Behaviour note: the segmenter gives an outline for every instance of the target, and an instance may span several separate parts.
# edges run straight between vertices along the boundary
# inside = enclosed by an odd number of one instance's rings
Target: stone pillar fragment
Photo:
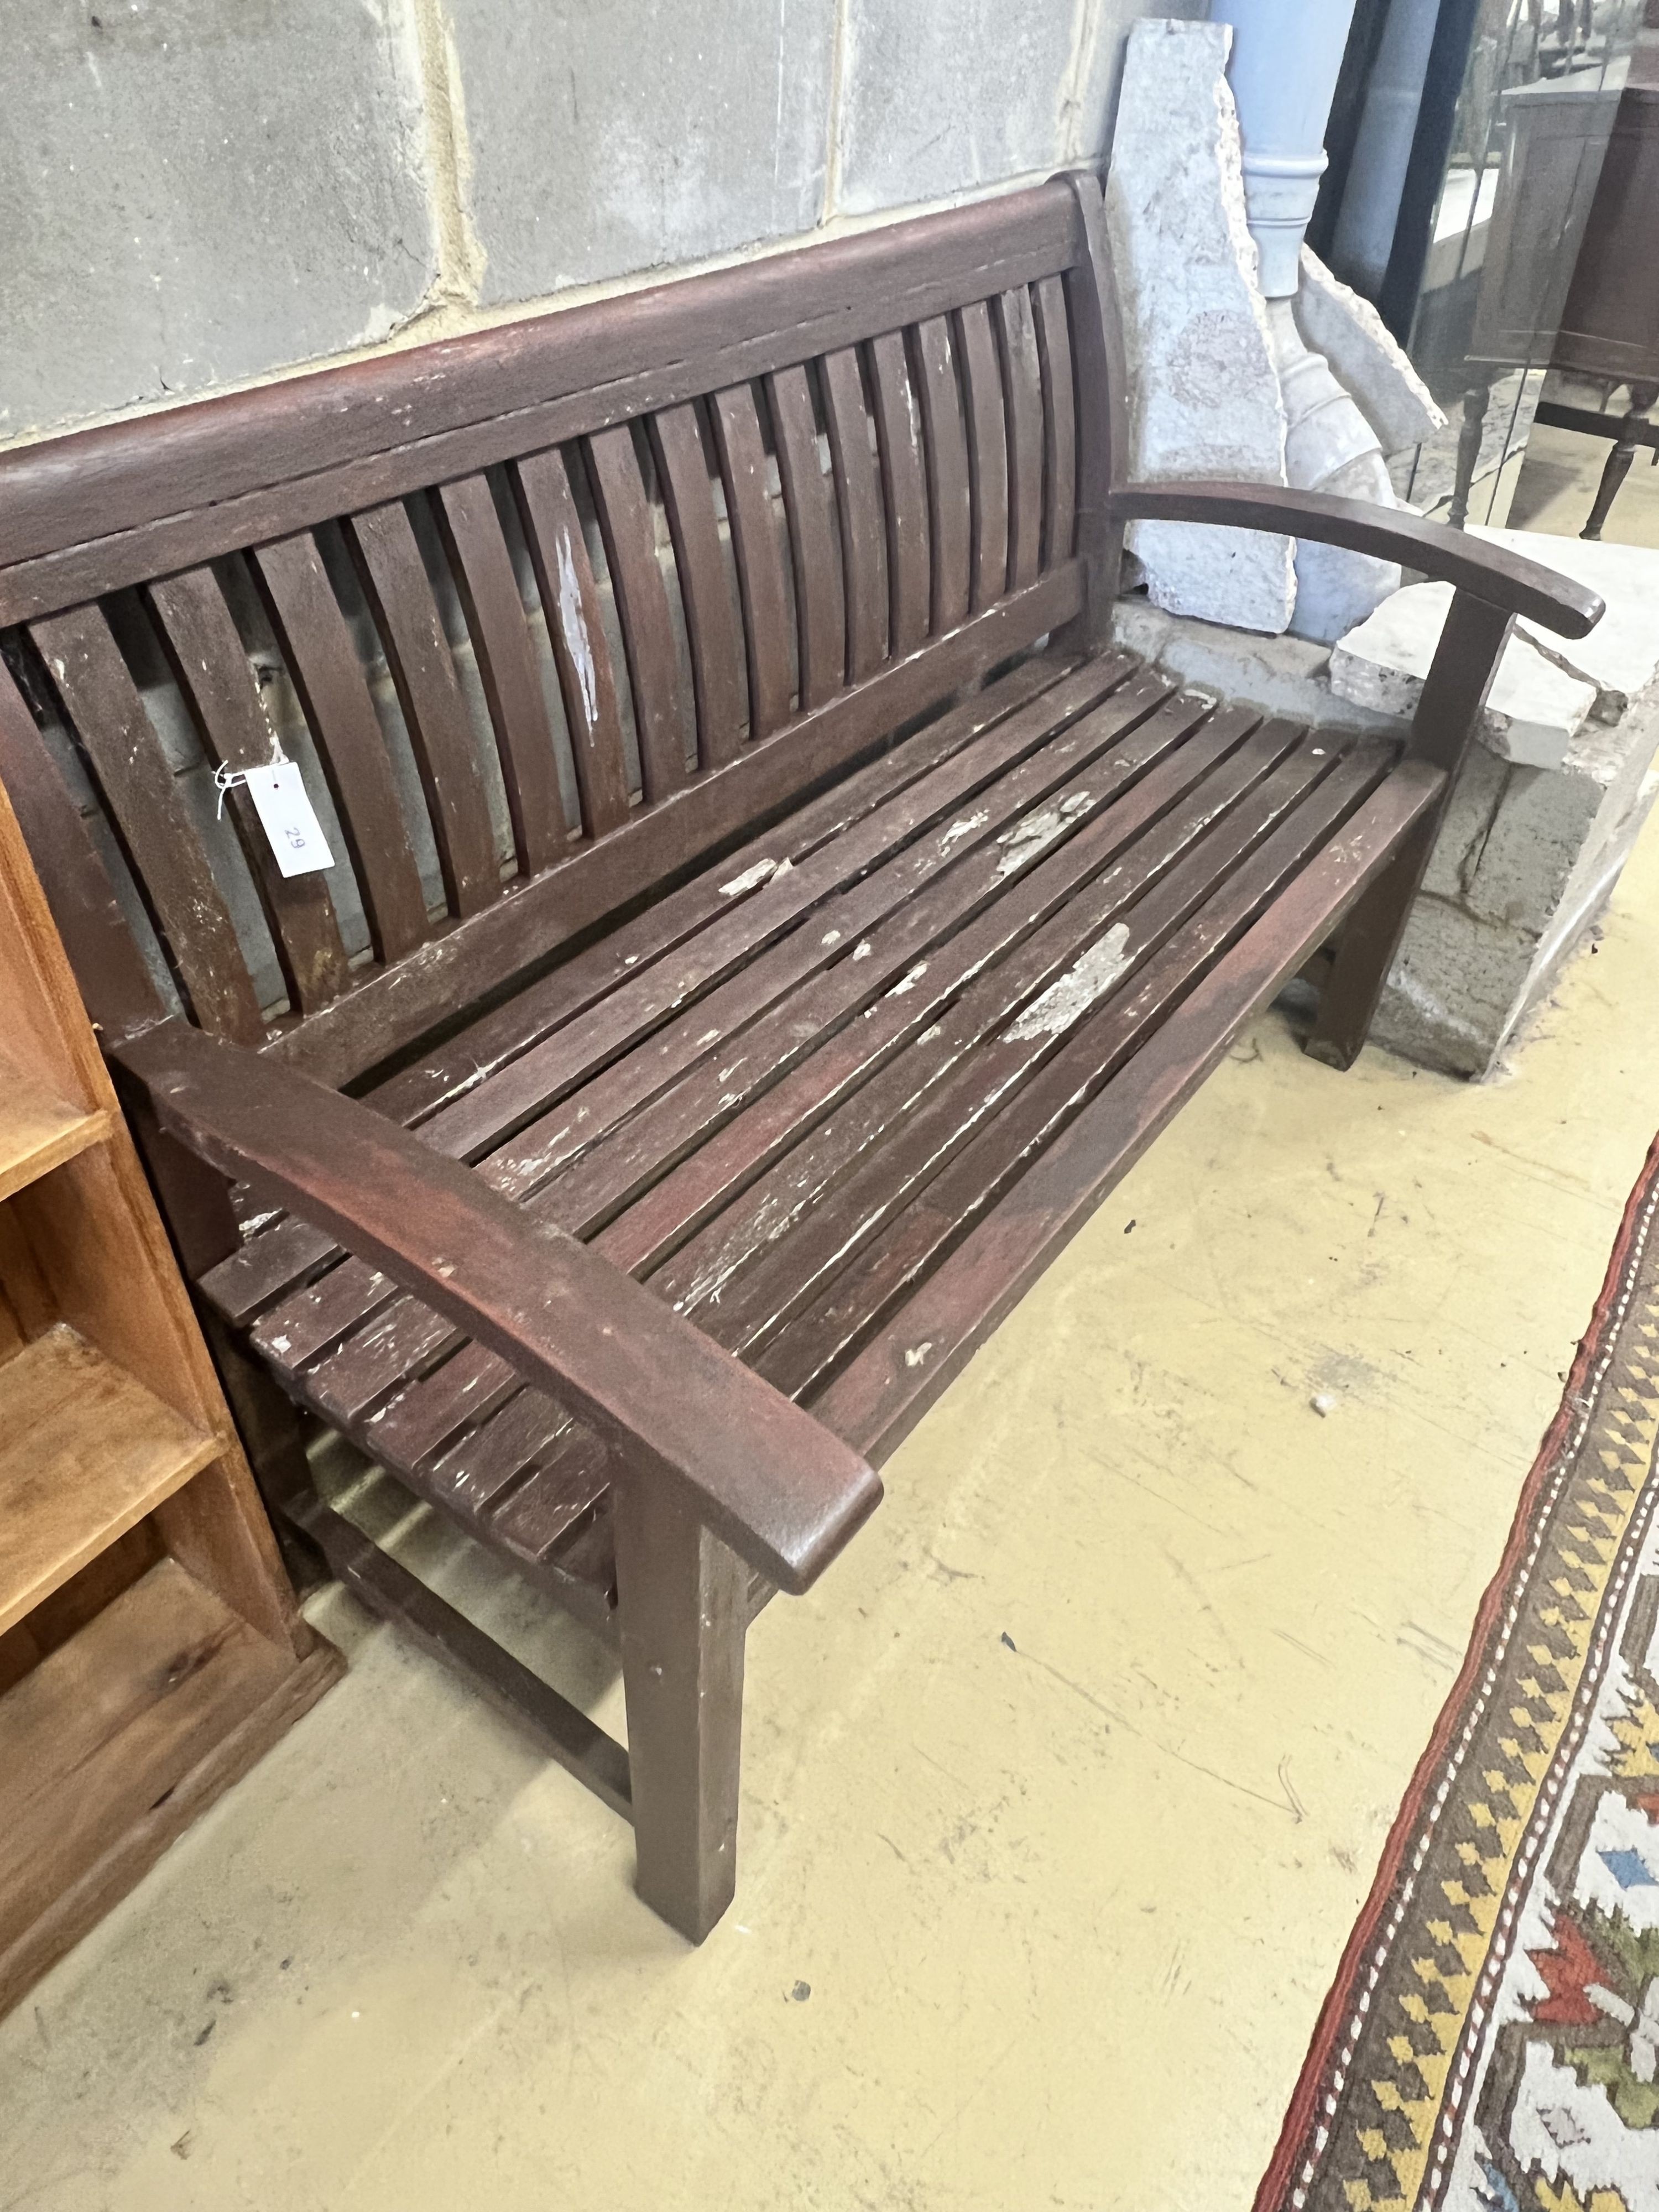
[[[1565,961],[1593,927],[1659,793],[1654,764],[1659,738],[1659,550],[1528,533],[1485,529],[1473,534],[1542,561],[1604,595],[1608,611],[1585,639],[1565,641],[1523,621],[1510,642],[1478,743],[1470,747],[1372,1031],[1375,1041],[1430,1066],[1479,1078],[1497,1072],[1520,1024],[1552,988]],[[1445,586],[1422,584],[1403,590],[1335,650],[1328,673],[1337,697],[1404,714],[1413,706],[1451,594]]]
[[[1136,24],[1129,40],[1105,198],[1128,352],[1131,422],[1128,475],[1141,480],[1166,481],[1218,477],[1279,484],[1285,479],[1285,415],[1245,210],[1237,117],[1225,74],[1231,33],[1226,26],[1152,19]],[[1288,538],[1192,526],[1142,523],[1132,526],[1128,545],[1143,566],[1153,604],[1171,611],[1277,635],[1289,625],[1296,595],[1292,543]]]

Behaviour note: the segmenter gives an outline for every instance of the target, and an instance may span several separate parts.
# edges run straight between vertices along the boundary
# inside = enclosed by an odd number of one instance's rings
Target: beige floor
[[[1611,442],[1543,425],[1534,425],[1509,512],[1508,526],[1565,535],[1578,535],[1588,519],[1597,482],[1611,448]],[[1659,470],[1650,449],[1639,451],[1617,495],[1602,533],[1607,541],[1659,547]],[[1594,397],[1587,395],[1583,404],[1594,405]]]
[[[1659,839],[1650,838],[1620,889],[1600,947],[1576,962],[1505,1084],[1472,1089],[1370,1052],[1346,1079],[1303,1060],[1278,1014],[1265,1018],[891,1464],[885,1508],[810,1600],[771,1607],[754,1632],[741,1891],[736,1909],[694,1954],[631,1899],[626,1831],[441,1673],[335,1597],[319,1617],[352,1653],[349,1677],[0,2028],[0,2207],[6,2212],[568,2212],[878,2208],[878,2212],[1243,2212],[1271,2148],[1321,1996],[1454,1668],[1659,1112]]]

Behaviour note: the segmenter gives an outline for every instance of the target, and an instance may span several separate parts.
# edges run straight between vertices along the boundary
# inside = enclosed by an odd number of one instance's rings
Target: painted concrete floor
[[[1627,871],[1597,948],[1573,963],[1504,1083],[1465,1087],[1370,1050],[1346,1079],[1302,1059],[1282,1015],[1267,1014],[890,1464],[885,1507],[810,1599],[769,1607],[754,1633],[739,1901],[701,1952],[690,1952],[633,1900],[626,1830],[443,1673],[332,1594],[313,1611],[351,1655],[350,1675],[0,2027],[0,2206],[6,2212],[657,2212],[677,2206],[894,2212],[1211,2212],[1247,2207],[1388,1825],[1448,1687],[1659,1113],[1659,837]],[[588,1650],[564,1655],[614,1726],[619,1698]]]

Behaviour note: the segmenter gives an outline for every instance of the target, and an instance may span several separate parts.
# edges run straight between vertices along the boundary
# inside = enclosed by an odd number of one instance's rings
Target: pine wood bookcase
[[[207,1804],[250,1766],[341,1673],[343,1662],[300,1617],[182,1284],[11,809],[0,793],[0,2011],[5,2010],[124,1893]]]

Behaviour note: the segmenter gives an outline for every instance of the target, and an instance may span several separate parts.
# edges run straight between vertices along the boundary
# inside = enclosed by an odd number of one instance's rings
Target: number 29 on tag
[[[323,830],[305,790],[298,763],[283,759],[272,765],[248,769],[239,777],[252,802],[283,877],[290,878],[331,868],[334,862]]]

